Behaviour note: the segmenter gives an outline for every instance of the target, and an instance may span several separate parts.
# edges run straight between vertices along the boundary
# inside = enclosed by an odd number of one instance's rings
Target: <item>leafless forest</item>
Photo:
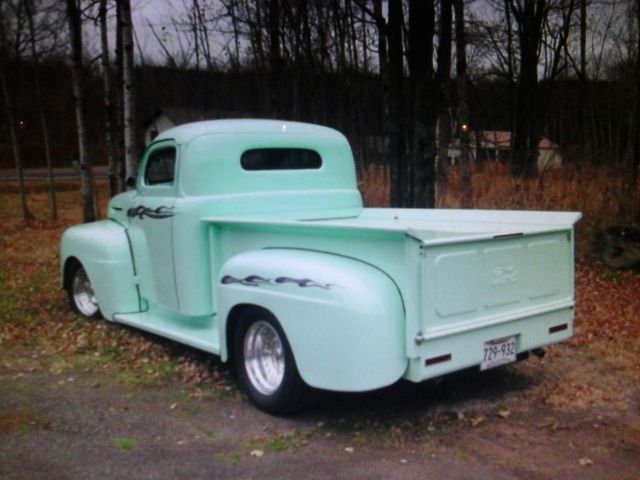
[[[25,168],[76,167],[82,181],[84,219],[96,218],[91,165],[108,164],[110,194],[123,190],[123,179],[134,174],[143,145],[142,132],[146,123],[162,108],[187,109],[212,117],[264,117],[316,122],[344,131],[353,145],[366,199],[373,203],[412,207],[441,206],[547,208],[580,208],[579,197],[601,198],[593,213],[613,217],[632,223],[637,215],[637,183],[640,149],[640,0],[195,0],[151,1],[109,0],[0,0],[0,53],[3,115],[0,121],[0,166],[17,169],[24,218],[31,218],[21,172]],[[486,159],[479,155],[482,132],[511,132],[510,147],[497,158]],[[560,172],[541,171],[537,161],[542,138],[548,139],[563,156]],[[52,216],[55,212],[55,180],[50,178]],[[544,196],[550,180],[555,180],[556,196]],[[502,200],[487,186],[503,184]],[[569,189],[576,202],[561,201]],[[589,176],[601,180],[594,188]]]

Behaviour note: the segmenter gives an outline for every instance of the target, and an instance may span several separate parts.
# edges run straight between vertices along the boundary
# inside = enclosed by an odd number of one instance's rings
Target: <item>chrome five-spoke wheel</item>
[[[270,395],[274,393],[283,381],[285,372],[285,363],[283,343],[277,331],[266,321],[261,320],[252,324],[247,331],[244,341],[244,365],[250,382],[262,395]]]
[[[68,289],[69,300],[73,310],[83,316],[90,318],[96,318],[100,316],[99,306],[90,280],[84,268],[79,263],[73,268]]]
[[[289,343],[283,330],[276,318],[269,312],[261,308],[253,307],[245,310],[237,320],[234,339],[234,358],[240,385],[254,404],[266,412],[277,414],[290,413],[302,407],[303,400],[307,389],[299,374]]]

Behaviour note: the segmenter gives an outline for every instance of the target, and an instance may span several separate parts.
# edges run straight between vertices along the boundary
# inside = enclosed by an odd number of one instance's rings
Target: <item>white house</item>
[[[509,160],[511,151],[511,132],[507,131],[479,131],[470,133],[470,156],[472,160],[484,161],[485,160]],[[542,171],[546,169],[559,167],[562,163],[562,157],[560,151],[559,146],[543,136],[539,143],[538,166],[538,170]],[[448,153],[449,160],[453,164],[458,162],[460,155],[460,148],[459,139],[457,139],[450,146]]]

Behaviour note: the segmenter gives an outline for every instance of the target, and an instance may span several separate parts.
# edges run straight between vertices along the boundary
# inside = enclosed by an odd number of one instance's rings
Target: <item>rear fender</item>
[[[140,311],[140,304],[135,282],[134,267],[129,243],[125,229],[116,222],[108,220],[95,222],[71,227],[64,232],[61,242],[61,277],[63,281],[63,287],[68,288],[67,279],[70,268],[75,261],[79,262],[85,269],[90,280],[103,316],[108,319],[112,320],[115,313],[128,313]]]
[[[401,296],[395,284],[385,273],[370,265],[356,260],[326,253],[283,249],[269,249],[239,254],[225,262],[217,281],[221,335],[221,356],[225,361],[229,356],[228,346],[232,344],[234,313],[246,305],[255,305],[268,310],[278,319],[290,343],[300,375],[309,386],[336,391],[359,391],[375,389],[394,383],[403,375],[407,367],[404,345],[404,311]]]

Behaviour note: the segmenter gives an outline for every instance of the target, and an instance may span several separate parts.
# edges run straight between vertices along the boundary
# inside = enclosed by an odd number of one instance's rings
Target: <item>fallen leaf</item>
[[[344,451],[350,454],[354,453],[355,449],[352,447],[345,447]]]
[[[486,417],[481,415],[471,419],[471,424],[474,428],[475,427],[479,425],[486,420]]]
[[[578,462],[581,466],[589,466],[593,465],[593,461],[591,459],[584,457],[585,458],[580,458]]]
[[[260,458],[264,456],[264,451],[260,450],[255,450],[251,451],[250,455],[254,457]]]
[[[496,413],[496,416],[503,419],[506,419],[510,417],[511,413],[509,410],[503,409],[505,410],[501,410]]]
[[[170,405],[169,409],[173,410],[177,407],[177,403],[174,403]]]

